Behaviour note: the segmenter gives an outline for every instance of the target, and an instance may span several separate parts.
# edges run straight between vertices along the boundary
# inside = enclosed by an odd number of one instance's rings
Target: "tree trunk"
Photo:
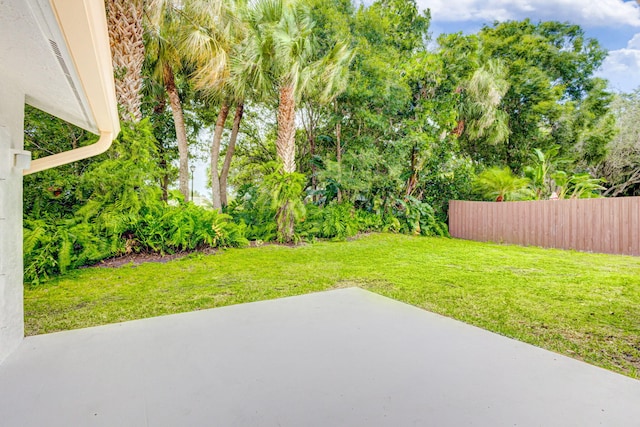
[[[164,148],[161,141],[157,141],[158,143],[158,152],[160,160],[158,164],[160,169],[162,173],[159,179],[161,189],[162,193],[162,200],[167,203],[168,200],[168,187],[170,183],[170,179],[168,172],[168,167],[166,159],[166,154]],[[157,96],[153,110],[155,115],[161,115],[164,111],[166,107],[166,98],[164,93],[160,94],[162,95]]]
[[[287,85],[280,88],[277,123],[278,121],[278,128],[276,144],[277,154],[283,164],[283,174],[292,174],[296,171],[295,156],[295,106],[294,87],[291,85]],[[276,217],[279,239],[285,242],[289,242],[293,240],[294,232],[293,234],[294,221],[292,201],[288,198],[277,210]]]
[[[278,127],[276,144],[277,154],[284,166],[283,172],[287,173],[292,173],[296,171],[295,156],[295,108],[294,87],[291,85],[287,85],[280,88],[280,94],[277,119]]]
[[[211,149],[211,174],[212,196],[213,198],[212,203],[214,210],[222,211],[222,207],[220,185],[220,178],[218,168],[220,153],[221,139],[229,110],[229,106],[226,101],[224,101],[218,116],[215,128]]]
[[[336,126],[336,159],[339,167],[341,168],[341,156],[342,152],[341,141],[341,123],[339,120]],[[338,187],[337,199],[338,203],[342,203],[342,193],[340,188]]]
[[[142,116],[141,110],[142,70],[145,54],[143,39],[143,6],[141,0],[107,0],[106,6],[108,29],[115,79],[116,98],[120,107],[120,117],[122,121],[132,121],[137,122],[141,120]]]
[[[315,157],[317,149],[316,142],[316,130],[319,119],[318,115],[309,101],[305,107],[302,116],[308,143],[309,145],[309,154],[311,158],[311,163],[310,167],[311,171],[311,186],[313,193],[313,201],[317,202],[318,198],[317,191],[318,180],[317,175],[317,168],[315,162]]]
[[[417,159],[417,148],[415,145],[412,150],[411,159],[411,174],[407,182],[406,189],[406,197],[411,196],[414,191],[416,187],[418,182]]]
[[[173,117],[178,145],[179,159],[179,190],[183,195],[185,201],[189,201],[189,178],[188,155],[188,145],[183,112],[181,103],[175,83],[173,71],[170,65],[165,64],[163,69],[165,86],[169,99]]]
[[[295,232],[295,221],[292,204],[293,203],[291,200],[287,200],[278,210],[276,214],[276,218],[278,233],[278,238],[281,242],[285,243],[289,243],[293,241],[294,236]]]
[[[227,193],[227,181],[232,159],[235,149],[236,141],[244,111],[244,103],[240,102],[236,108],[232,130],[230,139],[222,169],[219,182],[220,188],[220,194],[221,206],[228,206]]]
[[[169,180],[169,176],[167,173],[163,173],[160,178],[160,182],[162,193],[162,199],[164,202],[168,202],[168,194]],[[163,159],[160,163],[160,166],[163,171],[167,169],[166,161],[164,160]]]
[[[317,168],[315,163],[316,147],[316,140],[315,135],[313,132],[309,137],[310,151],[310,155],[312,160],[311,165],[311,181],[313,193],[313,201],[316,202],[318,197],[316,193],[318,185]]]

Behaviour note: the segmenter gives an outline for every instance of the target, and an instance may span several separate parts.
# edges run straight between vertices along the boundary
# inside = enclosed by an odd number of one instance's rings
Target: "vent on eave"
[[[71,75],[71,73],[64,59],[57,43],[53,40],[49,39],[49,43],[52,50],[57,59],[60,66],[68,82],[81,109],[85,119],[86,123],[90,123],[89,117],[76,86]]]

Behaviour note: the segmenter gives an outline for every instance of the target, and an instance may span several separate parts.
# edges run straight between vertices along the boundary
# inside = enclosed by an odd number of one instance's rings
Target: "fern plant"
[[[322,212],[322,217],[321,236],[327,238],[332,238],[336,240],[343,240],[356,234],[360,231],[358,221],[355,215],[355,209],[352,205],[345,203],[340,204],[331,204],[325,207]]]

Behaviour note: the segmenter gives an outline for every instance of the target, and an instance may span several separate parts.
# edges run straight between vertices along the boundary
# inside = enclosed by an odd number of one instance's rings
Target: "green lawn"
[[[274,246],[226,250],[213,255],[196,254],[164,264],[153,263],[115,268],[92,268],[79,270],[41,286],[25,288],[25,313],[27,334],[31,335],[240,303],[301,294],[335,288],[356,286],[448,316],[637,378],[640,374],[640,258],[496,245],[457,240],[374,233],[349,242],[324,242],[296,247]]]

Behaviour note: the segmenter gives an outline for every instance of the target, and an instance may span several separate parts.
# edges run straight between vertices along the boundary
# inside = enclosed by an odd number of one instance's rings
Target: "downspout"
[[[80,160],[95,156],[103,153],[108,150],[112,143],[114,137],[112,132],[105,131],[101,132],[99,140],[95,143],[91,145],[63,152],[38,159],[32,161],[30,168],[23,171],[23,175],[27,175]]]

